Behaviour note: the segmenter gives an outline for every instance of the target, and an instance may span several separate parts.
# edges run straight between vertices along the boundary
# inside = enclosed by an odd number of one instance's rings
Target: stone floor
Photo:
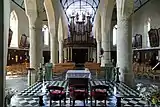
[[[27,76],[6,76],[6,88],[11,88],[17,90],[19,92],[27,88],[28,87],[27,82]]]
[[[18,90],[19,92],[23,90],[28,87],[27,82],[27,76],[7,76],[6,79],[6,88],[12,88]],[[141,78],[136,78],[135,81],[136,85],[138,83],[142,83],[146,85],[148,85],[152,84],[156,85],[160,87],[160,81],[156,80],[156,81],[151,80],[153,79]],[[58,75],[54,77],[54,80],[63,80],[64,78],[64,77],[60,75],[61,76]],[[104,80],[101,76],[101,79],[99,76],[98,80]],[[94,74],[92,78],[95,78],[96,81],[96,78]]]
[[[12,77],[6,77],[6,87],[8,88],[12,88],[18,90],[18,93],[20,93],[24,91],[24,88],[25,90],[28,86],[27,85],[27,76],[16,76]],[[137,83],[142,83],[146,85],[154,84],[159,86],[160,88],[160,83],[157,79],[157,81],[153,81],[152,79],[140,78],[136,78],[135,81]],[[141,105],[136,105],[136,107],[144,107],[142,106],[148,107],[147,106],[144,101],[141,101],[141,99],[136,98],[138,99],[128,98],[130,99],[125,99],[121,101],[126,104],[128,101],[130,105],[130,103],[132,103],[131,105],[134,103],[138,104],[140,100],[141,103],[143,103],[143,106]],[[55,75],[54,80],[55,81],[63,81],[64,79],[64,75]],[[104,80],[102,74],[97,80],[95,75],[91,75],[93,76],[91,77],[95,79],[92,81],[96,81],[98,80],[102,81]],[[30,100],[30,103],[31,101],[34,105],[36,101],[37,103],[38,99],[37,98],[33,98],[36,100],[34,101],[35,100]],[[98,102],[98,105],[101,106],[105,103],[103,102]],[[19,100],[22,100],[22,103],[24,103],[28,100],[25,99],[25,101],[23,98]],[[75,103],[78,105],[81,104],[79,105],[83,104],[80,102]],[[125,105],[128,107],[133,107],[131,106],[128,105],[129,106]],[[87,104],[90,105],[90,102]],[[54,103],[58,104],[57,102]],[[34,107],[33,104],[32,107]],[[137,102],[134,101],[139,101]],[[68,106],[70,105],[65,105]],[[21,106],[16,106],[19,107]],[[107,104],[109,104],[108,102]]]
[[[27,107],[31,106],[34,107],[38,107],[39,105],[39,100],[38,96],[43,93],[44,95],[44,96],[43,100],[46,107],[50,106],[50,103],[47,90],[46,89],[46,88],[48,85],[61,86],[65,88],[67,93],[66,104],[62,103],[62,106],[71,106],[70,104],[70,100],[69,95],[67,81],[46,81],[42,82],[38,82],[32,86],[27,89],[26,89],[23,91],[22,91],[13,97],[11,101],[11,105],[15,107]],[[108,94],[107,107],[117,107],[116,104],[116,95],[124,96],[123,97],[121,101],[121,103],[122,107],[130,107],[135,106],[142,107],[148,107],[147,103],[141,98],[138,97],[139,93],[134,90],[130,88],[123,83],[116,83],[104,81],[99,80],[101,81],[95,80],[97,81],[90,81],[90,84],[95,85],[97,85],[104,84],[109,86],[109,90],[107,92]],[[86,103],[87,106],[91,106],[91,102],[94,106],[95,104],[94,100],[92,103],[90,99],[89,97],[87,102]],[[96,105],[99,106],[104,106],[104,101],[97,101]],[[83,106],[83,103],[80,101],[76,101],[76,106]],[[59,106],[59,101],[54,101],[52,106]]]

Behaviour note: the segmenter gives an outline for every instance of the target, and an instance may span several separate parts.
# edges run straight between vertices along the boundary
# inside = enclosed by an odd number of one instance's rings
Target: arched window
[[[49,35],[48,26],[44,25],[43,26],[42,30],[44,34],[44,40],[43,38],[44,42],[44,45],[48,46],[49,44]]]
[[[11,42],[10,47],[18,47],[18,19],[17,15],[15,11],[12,11],[10,15],[10,28],[13,32],[12,38]]]
[[[147,40],[146,38],[147,42],[147,47],[150,47],[150,44],[148,32],[150,31],[151,27],[151,20],[152,19],[148,18],[147,25]]]
[[[117,26],[116,24],[113,28],[113,45],[116,45],[117,43]]]

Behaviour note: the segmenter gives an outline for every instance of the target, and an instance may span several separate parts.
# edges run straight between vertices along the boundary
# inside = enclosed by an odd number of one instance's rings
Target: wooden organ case
[[[77,63],[84,63],[88,61],[91,61],[93,57],[93,49],[96,48],[96,41],[94,37],[93,36],[92,31],[92,27],[91,16],[89,14],[87,15],[82,14],[82,19],[80,22],[79,18],[79,14],[77,13],[74,17],[74,15],[70,17],[71,20],[69,24],[69,32],[68,39],[67,37],[64,41],[64,48],[68,49],[67,50],[67,60],[70,61]]]

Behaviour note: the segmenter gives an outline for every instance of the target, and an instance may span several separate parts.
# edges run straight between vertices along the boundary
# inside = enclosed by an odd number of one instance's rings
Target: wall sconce
[[[15,58],[16,62],[18,62],[18,55],[16,55]]]

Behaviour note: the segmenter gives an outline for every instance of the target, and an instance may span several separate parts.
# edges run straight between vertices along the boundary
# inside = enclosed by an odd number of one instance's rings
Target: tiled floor
[[[47,81],[43,83],[41,82],[39,82],[30,87],[23,91],[19,93],[15,96],[12,98],[11,105],[13,106],[20,107],[24,106],[23,107],[27,106],[38,107],[39,105],[38,103],[39,99],[38,97],[39,93],[45,93],[44,100],[45,106],[47,107],[50,105],[49,102],[49,97],[47,96],[47,92],[45,87],[49,85],[63,86],[66,89],[67,93],[67,97],[66,104],[62,103],[63,106],[70,106],[70,101],[67,89],[67,81],[53,81],[51,82]],[[147,105],[145,101],[140,98],[138,98],[138,93],[130,88],[124,84],[122,83],[118,84],[102,81],[91,81],[90,83],[94,85],[102,84],[106,84],[109,85],[109,89],[108,94],[110,96],[107,101],[107,106],[110,107],[116,107],[116,99],[114,95],[117,94],[121,95],[126,97],[122,99],[121,104],[122,102],[122,107],[133,107],[131,106],[140,107],[147,107]],[[104,101],[98,101],[97,104],[97,106],[104,106]],[[83,103],[80,101],[76,101],[76,106],[83,106]],[[57,101],[55,102],[53,102],[53,106],[59,106],[59,102]],[[91,106],[91,102],[89,98],[88,103],[86,103],[87,106]],[[94,105],[94,102],[92,102],[92,105]]]
[[[27,78],[26,76],[24,77],[7,77],[6,83],[6,87],[9,88],[13,88],[18,90],[19,92],[19,94],[13,97],[12,100],[12,106],[20,107],[29,106],[35,107],[39,106],[38,103],[39,100],[37,96],[34,96],[38,94],[36,93],[41,93],[42,89],[42,83],[36,83],[34,86],[27,88]],[[122,84],[120,85],[116,85],[112,83],[110,86],[109,94],[114,93],[115,93],[115,90],[123,95],[125,94],[129,96],[131,95],[135,97],[135,96],[137,97],[136,92],[134,93],[132,93],[133,90],[128,87],[127,86]],[[121,102],[123,106],[128,107],[147,107],[146,102],[140,98],[127,98],[123,98]],[[63,75],[59,75],[54,77],[54,81],[52,82],[46,82],[44,86],[51,84],[63,86],[67,89],[67,83],[62,80],[64,80],[64,76]],[[145,78],[140,78],[142,79],[136,79],[135,82],[138,83],[145,83],[146,85],[153,84],[160,86],[160,82],[156,81],[149,80]],[[94,84],[100,84],[104,83],[104,80],[102,75],[100,78],[99,76],[97,80],[94,74],[92,76],[93,80],[92,80]],[[112,96],[108,99],[107,104],[110,107],[115,107],[116,103],[116,98],[113,96]],[[43,98],[46,104],[46,107],[49,106],[49,100],[47,96]],[[79,101],[76,101],[76,106],[83,106],[83,103]],[[100,102],[97,102],[98,107],[99,106],[103,106],[104,105],[104,101]],[[67,97],[67,102],[65,106],[70,106],[69,103],[69,97]],[[54,106],[58,106],[59,104],[58,102],[54,102],[53,104]],[[90,106],[91,104],[90,99],[86,105]],[[93,104],[94,106],[94,101]],[[98,81],[99,80],[101,81]],[[25,89],[27,90],[24,90]]]

